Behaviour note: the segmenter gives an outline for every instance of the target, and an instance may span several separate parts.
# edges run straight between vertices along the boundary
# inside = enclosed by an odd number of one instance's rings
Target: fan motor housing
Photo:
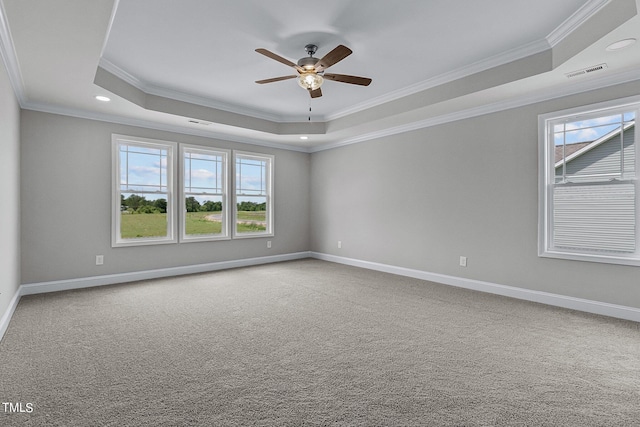
[[[317,63],[318,59],[311,56],[309,57],[304,57],[298,60],[297,65],[305,69],[311,70],[314,69],[315,64]]]

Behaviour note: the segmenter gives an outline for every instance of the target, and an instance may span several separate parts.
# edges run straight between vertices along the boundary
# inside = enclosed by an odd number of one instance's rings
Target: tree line
[[[152,201],[148,200],[143,196],[133,194],[126,198],[121,194],[121,210],[138,214],[142,214],[167,213],[167,203],[166,199],[157,199]],[[187,212],[217,212],[222,211],[222,201],[208,201],[202,204],[192,196],[185,199],[185,205]],[[247,201],[237,203],[237,211],[266,211],[266,203],[258,203]]]

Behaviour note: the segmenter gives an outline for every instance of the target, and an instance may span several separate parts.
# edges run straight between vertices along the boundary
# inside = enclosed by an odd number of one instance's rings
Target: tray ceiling
[[[245,0],[241,2],[201,0],[97,0],[89,2],[78,0],[2,0],[2,48],[23,108],[57,112],[230,139],[307,150],[353,142],[360,139],[419,126],[456,113],[538,94],[586,90],[588,82],[606,76],[623,81],[640,66],[639,44],[617,52],[606,52],[607,45],[625,37],[640,38],[636,0],[573,0],[519,0],[401,1],[326,0],[310,11],[308,4],[286,0]],[[306,55],[303,47],[309,43],[318,45],[317,58],[343,43],[354,53],[331,68],[331,72],[371,77],[374,81],[368,88],[325,80],[322,98],[312,99],[293,79],[259,86],[255,80],[292,74],[293,69],[256,53],[255,48],[265,48],[295,62]],[[608,66],[598,75],[567,79],[565,73],[602,63]],[[113,102],[97,105],[93,96],[106,93]]]

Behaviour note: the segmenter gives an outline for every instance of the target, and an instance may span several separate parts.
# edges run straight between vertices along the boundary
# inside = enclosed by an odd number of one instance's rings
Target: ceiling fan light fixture
[[[323,83],[324,79],[319,75],[314,72],[305,72],[301,73],[298,79],[298,84],[303,88],[309,90],[315,90],[321,87]]]
[[[340,74],[325,73],[326,69],[341,61],[352,53],[351,49],[343,45],[339,45],[320,59],[313,57],[318,46],[310,44],[304,47],[309,56],[300,59],[297,64],[264,48],[257,48],[256,52],[283,64],[295,69],[297,74],[266,79],[255,81],[259,84],[278,82],[283,80],[296,79],[300,87],[307,90],[311,98],[317,98],[322,97],[321,87],[325,78],[337,82],[363,86],[367,86],[373,81],[369,78]]]

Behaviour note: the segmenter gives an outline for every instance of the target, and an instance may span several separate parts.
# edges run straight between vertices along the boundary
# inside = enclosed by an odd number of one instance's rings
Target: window
[[[635,265],[640,265],[640,247],[637,229],[638,219],[638,187],[636,179],[637,166],[635,121],[640,111],[640,99],[635,98],[617,103],[608,103],[577,110],[572,110],[540,116],[540,175],[539,252],[540,256]]]
[[[176,147],[175,143],[128,137],[120,135],[112,135],[113,189],[112,246],[125,246],[176,242],[173,205],[175,158],[174,154]]]
[[[234,237],[250,237],[273,234],[273,201],[272,188],[273,166],[273,156],[242,152],[234,152],[235,198],[236,209],[234,211]]]
[[[118,135],[112,136],[112,207],[112,247],[173,243],[177,243],[178,227],[181,242],[190,242],[268,236],[273,235],[273,200],[272,189],[274,156],[234,151],[233,164],[233,176],[230,164],[231,151],[227,150]],[[178,174],[178,156],[181,167]],[[180,193],[175,192],[179,185]],[[230,194],[230,188],[236,189]]]
[[[227,197],[227,172],[229,155],[227,151],[193,146],[181,145],[180,150],[183,167],[182,198],[183,213],[182,218],[181,237],[183,241],[195,241],[225,239],[229,237],[229,213]]]

